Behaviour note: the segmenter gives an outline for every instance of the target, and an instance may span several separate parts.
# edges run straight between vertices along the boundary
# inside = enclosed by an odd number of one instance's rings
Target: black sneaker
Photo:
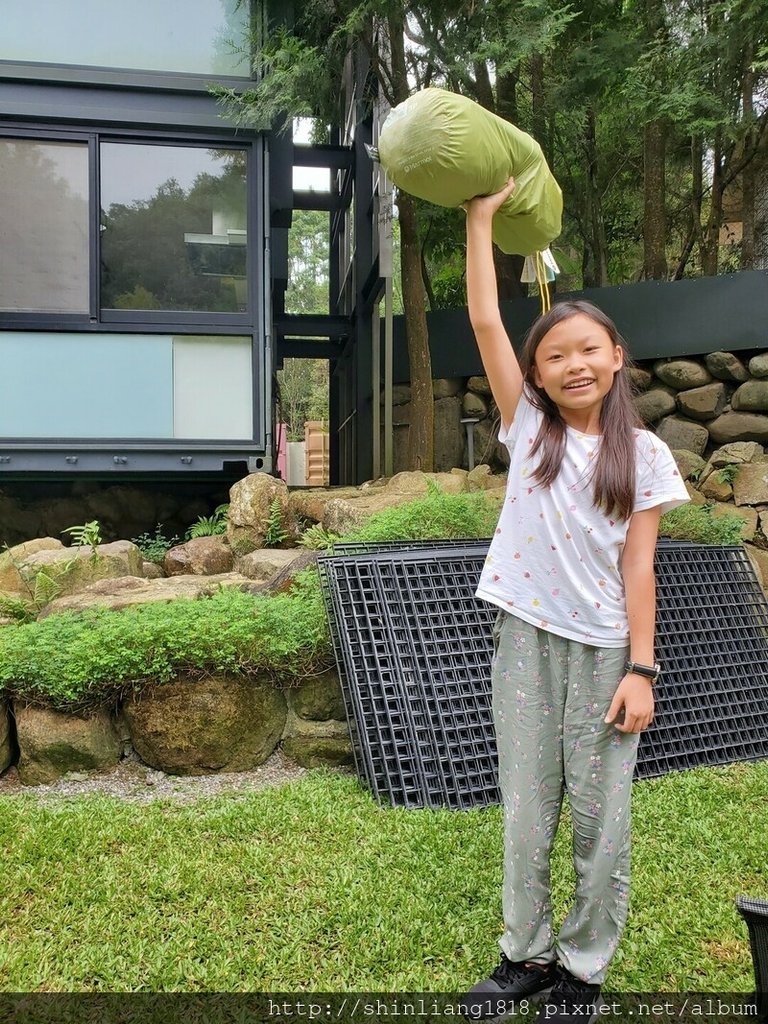
[[[496,1020],[514,1015],[520,1002],[551,988],[555,980],[555,961],[545,965],[527,962],[512,962],[503,954],[499,965],[488,978],[478,983],[459,1002],[460,1012],[470,1020]]]
[[[599,1018],[602,1004],[600,997],[601,986],[597,984],[590,984],[575,977],[558,963],[555,975],[555,983],[544,1004],[539,1009],[539,1017],[552,1024],[589,1024]]]

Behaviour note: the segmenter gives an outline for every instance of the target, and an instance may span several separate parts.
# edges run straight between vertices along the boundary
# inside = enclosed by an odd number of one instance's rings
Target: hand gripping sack
[[[561,230],[562,194],[537,142],[528,135],[466,97],[442,89],[428,88],[413,95],[390,112],[379,137],[378,158],[392,181],[406,192],[441,206],[456,207],[475,196],[491,194],[500,190],[512,174],[516,183],[515,190],[493,218],[493,239],[502,251],[527,256],[545,249]]]

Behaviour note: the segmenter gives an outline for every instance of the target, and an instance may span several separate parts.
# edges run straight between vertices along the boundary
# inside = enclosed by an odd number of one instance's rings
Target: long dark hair
[[[565,451],[566,441],[566,426],[555,403],[534,381],[535,353],[544,336],[556,325],[578,314],[583,314],[606,330],[614,346],[620,346],[624,353],[624,365],[614,375],[612,387],[603,400],[600,412],[601,443],[592,473],[594,504],[609,514],[625,520],[632,514],[634,504],[636,465],[634,431],[645,426],[636,411],[632,398],[632,385],[629,369],[631,365],[626,343],[609,317],[592,303],[582,300],[568,300],[557,303],[534,322],[526,337],[521,358],[521,368],[531,401],[545,415],[531,450],[531,455],[543,452],[533,477],[544,487],[550,486],[558,475]]]

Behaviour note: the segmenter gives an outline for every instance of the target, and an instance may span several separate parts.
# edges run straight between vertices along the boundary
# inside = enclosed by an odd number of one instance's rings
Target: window
[[[249,61],[245,55],[250,23],[250,4],[243,0],[134,0],[130,3],[106,3],[102,0],[69,0],[64,4],[48,0],[3,0],[0,59],[20,63],[46,63],[103,68],[183,73],[212,77],[230,76],[247,78],[250,74]]]
[[[106,309],[242,311],[247,310],[246,267],[246,153],[242,150],[106,142],[100,145],[101,189],[101,306]]]
[[[92,134],[67,142],[63,133],[50,133],[57,138],[0,137],[0,233],[0,314],[67,315],[90,323],[124,321],[190,322],[235,321],[249,316],[248,231],[249,145],[141,141]]]
[[[74,312],[87,313],[89,308],[89,194],[88,147],[86,143],[43,142],[24,139],[0,139],[0,180],[3,184],[0,205],[2,243],[0,247],[0,310],[15,312],[35,311],[61,313]]]

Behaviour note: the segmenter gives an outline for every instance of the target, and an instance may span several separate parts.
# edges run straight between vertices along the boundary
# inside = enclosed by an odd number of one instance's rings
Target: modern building
[[[285,356],[320,356],[331,360],[332,483],[363,479],[370,474],[372,430],[371,357],[359,358],[361,336],[369,354],[373,314],[382,292],[374,218],[374,179],[362,145],[371,138],[373,114],[359,102],[366,71],[351,59],[334,146],[295,148],[289,134],[260,133],[230,124],[210,88],[212,83],[242,90],[251,80],[250,41],[266,17],[261,0],[137,0],[129,5],[86,0],[5,0],[0,45],[0,479],[73,475],[125,477],[227,474],[236,477],[273,467],[272,373]],[[285,315],[283,300],[287,278],[287,235],[295,205],[328,208],[332,266],[329,315],[308,320]],[[327,167],[332,189],[324,196],[293,194],[293,163]]]

